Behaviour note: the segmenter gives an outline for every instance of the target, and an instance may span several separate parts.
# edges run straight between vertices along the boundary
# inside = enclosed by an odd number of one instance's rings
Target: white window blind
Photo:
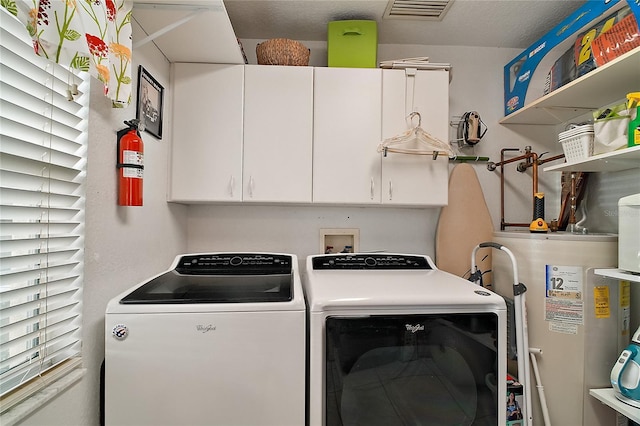
[[[23,26],[4,10],[0,9],[0,46],[0,255],[0,394],[4,397],[25,383],[38,384],[36,378],[67,360],[80,355],[81,293],[83,277],[83,262],[86,149],[88,117],[88,82],[85,76],[73,75],[63,67],[34,54],[29,35]],[[67,100],[67,90],[74,83],[78,85],[78,94]]]

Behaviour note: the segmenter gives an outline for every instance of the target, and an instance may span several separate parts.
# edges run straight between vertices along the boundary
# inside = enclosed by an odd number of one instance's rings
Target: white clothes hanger
[[[421,128],[421,115],[417,112],[413,112],[408,116],[412,120],[416,115],[418,118],[418,125],[400,135],[385,139],[378,146],[377,151],[383,153],[386,158],[388,152],[415,155],[432,155],[434,160],[441,154],[450,157],[454,156],[454,152],[449,145]],[[419,145],[418,147],[398,147],[403,144],[409,145],[413,142]]]

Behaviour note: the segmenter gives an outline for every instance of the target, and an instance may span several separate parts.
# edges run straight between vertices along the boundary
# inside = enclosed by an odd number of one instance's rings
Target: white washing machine
[[[150,425],[299,426],[305,423],[305,373],[306,311],[296,256],[285,254],[253,253],[210,253],[178,255],[169,270],[154,277],[117,296],[108,303],[105,322],[105,425]]]
[[[379,253],[375,254],[347,254],[311,256],[307,258],[303,284],[308,305],[309,327],[309,426],[484,425],[506,424],[506,306],[503,298],[475,284],[436,268],[429,257],[417,255]]]

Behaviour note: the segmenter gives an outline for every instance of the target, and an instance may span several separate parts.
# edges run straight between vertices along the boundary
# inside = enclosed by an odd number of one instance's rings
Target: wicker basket
[[[258,64],[263,65],[278,65],[301,66],[307,66],[309,62],[310,50],[300,42],[293,40],[281,38],[277,38],[264,41],[256,46],[256,51]]]

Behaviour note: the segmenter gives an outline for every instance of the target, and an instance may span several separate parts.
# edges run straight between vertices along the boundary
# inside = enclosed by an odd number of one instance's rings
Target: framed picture
[[[163,115],[163,101],[164,89],[162,85],[155,79],[140,64],[138,74],[137,104],[136,117],[140,121],[141,129],[149,133],[159,139],[162,139]]]

